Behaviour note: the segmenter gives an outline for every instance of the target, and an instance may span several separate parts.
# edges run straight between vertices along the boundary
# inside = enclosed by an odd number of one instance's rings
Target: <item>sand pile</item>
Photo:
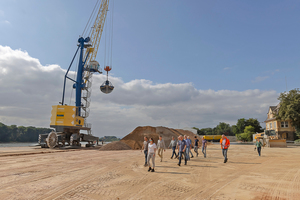
[[[177,141],[177,139],[179,135],[185,135],[190,136],[191,141],[192,139],[192,143],[193,145],[195,135],[199,140],[201,146],[201,138],[190,131],[181,129],[175,129],[164,127],[156,127],[146,126],[142,127],[138,127],[119,141],[110,143],[104,146],[100,149],[101,151],[108,150],[118,150],[141,149],[143,144],[144,138],[145,136],[149,138],[153,138],[155,143],[157,144],[160,134],[165,142],[166,147],[168,147],[173,135]]]
[[[153,138],[155,143],[157,143],[157,141],[160,135],[161,135],[163,139],[165,142],[166,147],[168,147],[172,138],[172,136],[174,136],[176,140],[179,135],[185,135],[190,136],[191,141],[194,141],[194,137],[197,136],[201,143],[201,138],[190,131],[179,129],[175,129],[164,127],[156,127],[146,126],[144,127],[138,127],[133,131],[122,139],[121,141],[128,145],[129,146],[133,149],[141,149],[143,144],[143,140],[144,136],[148,137],[148,138],[152,137]]]
[[[126,144],[121,141],[115,141],[113,142],[112,142],[108,144],[107,144],[100,148],[100,151],[118,150],[131,150],[132,148]]]

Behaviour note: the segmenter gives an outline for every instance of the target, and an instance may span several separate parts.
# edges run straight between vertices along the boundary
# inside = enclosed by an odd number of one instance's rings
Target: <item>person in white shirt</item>
[[[163,158],[163,153],[165,150],[166,149],[164,139],[163,141],[162,136],[159,136],[158,144],[157,145],[158,151],[158,155],[161,159],[161,163]]]
[[[151,142],[148,145],[148,151],[147,162],[149,166],[148,172],[154,172],[155,170],[154,171],[155,165],[155,158],[156,148],[156,144],[154,142],[153,138],[150,138],[149,142]],[[150,163],[150,159],[152,159],[152,167],[151,169]]]

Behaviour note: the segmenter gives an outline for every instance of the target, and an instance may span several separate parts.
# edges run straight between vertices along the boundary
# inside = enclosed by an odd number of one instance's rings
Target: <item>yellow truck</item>
[[[221,141],[219,140],[223,137],[220,135],[205,135],[204,137],[207,141],[211,141],[216,142]]]

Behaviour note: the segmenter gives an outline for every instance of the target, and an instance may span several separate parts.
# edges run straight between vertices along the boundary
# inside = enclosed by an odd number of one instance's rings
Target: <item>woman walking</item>
[[[148,145],[148,153],[147,162],[149,166],[148,172],[154,172],[155,170],[154,171],[155,165],[155,158],[156,148],[156,144],[154,142],[153,138],[150,138],[149,142],[151,142]],[[150,163],[150,159],[152,159],[152,169]]]

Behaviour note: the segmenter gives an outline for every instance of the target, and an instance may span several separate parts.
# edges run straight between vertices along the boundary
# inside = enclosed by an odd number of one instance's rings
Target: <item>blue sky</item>
[[[264,92],[273,94],[259,103],[262,110],[252,115],[235,115],[229,120],[221,118],[217,120],[230,123],[241,117],[254,117],[263,120],[267,111],[267,107],[276,103],[276,99],[279,93],[286,91],[286,81],[288,90],[299,87],[300,41],[300,1],[236,1],[162,0],[143,1],[139,0],[114,0],[113,65],[112,74],[117,84],[125,90],[128,85],[133,89],[162,87],[172,86],[175,93],[181,94],[180,87],[189,88],[189,83],[197,91],[207,91],[207,95],[214,91],[219,98],[225,98],[218,91],[240,92],[247,99],[246,91],[251,90],[255,94],[260,95]],[[0,45],[9,47],[16,53],[17,49],[28,52],[29,56],[38,60],[42,66],[57,65],[65,70],[68,66],[76,49],[78,37],[82,32],[97,0],[84,1],[80,0],[53,0],[49,1],[33,0],[0,0]],[[97,58],[99,62],[103,67],[104,47],[104,36],[103,36]],[[119,109],[134,107],[136,103],[132,104],[117,102]],[[109,102],[114,102],[113,98],[117,98],[117,89],[113,95],[102,97]],[[215,126],[219,121],[211,121],[202,126]],[[169,123],[166,115],[166,125],[177,124],[176,119]],[[151,125],[161,125],[154,120]],[[103,83],[93,81],[98,86]],[[185,124],[197,127],[197,124]],[[132,124],[130,128],[134,126],[140,124]],[[227,98],[223,101],[232,101]],[[137,88],[135,84],[141,84]],[[190,100],[195,96],[191,95]]]
[[[297,88],[299,82],[296,76],[299,72],[300,59],[299,54],[300,49],[299,40],[300,30],[299,21],[300,2],[296,1],[169,1],[148,1],[132,0],[126,1],[114,0],[113,74],[127,81],[135,79],[144,79],[151,80],[156,83],[177,83],[192,82],[197,89],[211,89],[215,90],[228,89],[241,91],[247,89],[259,89],[268,90],[273,89],[282,93],[286,89],[285,78],[286,76],[288,89]],[[1,1],[1,13],[0,44],[9,46],[14,49],[20,48],[27,51],[31,56],[38,58],[43,65],[52,64],[59,64],[63,69],[67,67],[75,50],[78,37],[82,32],[96,1],[60,1],[56,0],[46,1],[29,0],[19,1]],[[97,58],[102,65],[103,51],[99,51]],[[103,39],[100,47],[103,49]]]

